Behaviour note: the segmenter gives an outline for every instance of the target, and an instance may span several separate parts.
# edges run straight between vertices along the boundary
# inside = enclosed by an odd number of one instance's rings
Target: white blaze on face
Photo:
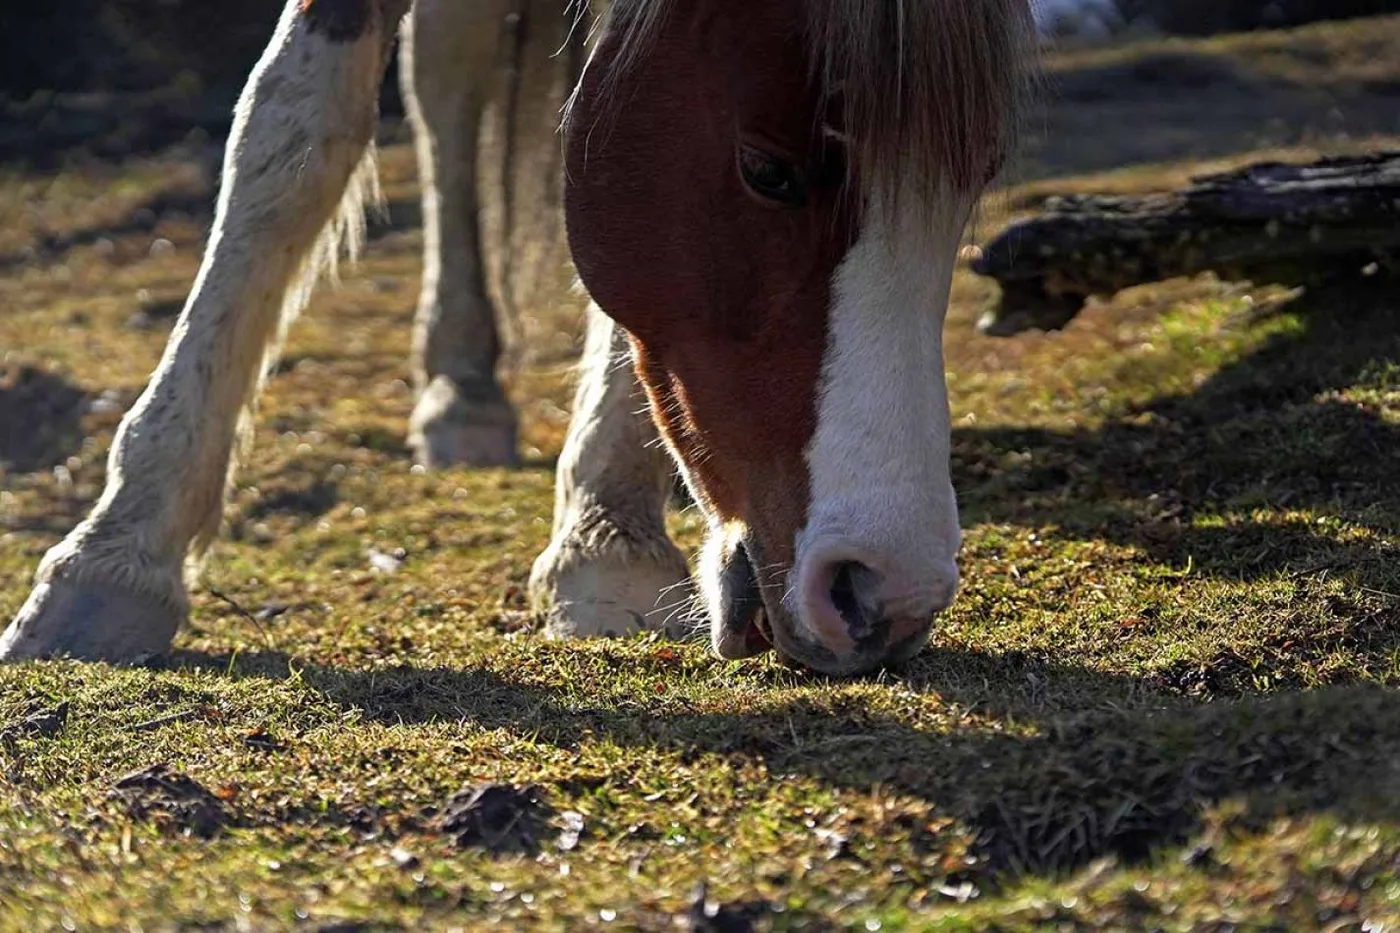
[[[833,561],[856,561],[877,572],[876,595],[886,614],[897,619],[943,608],[951,598],[957,581],[956,556],[961,536],[949,468],[950,424],[942,349],[942,332],[959,238],[974,198],[950,196],[933,210],[910,204],[888,211],[875,201],[867,211],[859,238],[835,272],[814,435],[807,453],[810,481],[809,525],[798,535],[796,577],[788,598],[798,619],[799,597]]]

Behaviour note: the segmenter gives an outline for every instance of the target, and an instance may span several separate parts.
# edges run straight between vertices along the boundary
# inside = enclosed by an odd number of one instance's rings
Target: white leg
[[[658,438],[631,365],[630,353],[623,331],[594,307],[590,307],[585,352],[575,409],[557,470],[554,527],[551,543],[534,563],[530,583],[533,604],[546,615],[549,634],[555,637],[617,635],[665,627],[674,634],[684,633],[690,600],[686,561],[664,531],[664,510],[673,482],[674,464]]]
[[[424,269],[414,336],[414,374],[419,397],[409,424],[409,441],[419,462],[435,467],[458,463],[485,466],[513,464],[516,460],[517,417],[496,378],[500,345],[494,308],[487,291],[478,218],[477,159],[482,111],[488,95],[509,0],[418,0],[405,32],[401,73],[404,98],[415,132],[423,205]]]
[[[107,486],[90,515],[43,558],[33,593],[0,639],[0,660],[59,655],[124,661],[165,650],[188,609],[181,569],[216,534],[239,423],[256,398],[266,357],[279,336],[279,324],[303,304],[320,266],[333,260],[338,236],[360,231],[359,199],[374,177],[366,155],[376,121],[375,103],[395,30],[410,0],[289,0],[273,39],[253,73],[239,103],[229,141],[215,225],[196,283],[149,385],[121,424],[109,458]],[[346,211],[335,219],[344,195]]]

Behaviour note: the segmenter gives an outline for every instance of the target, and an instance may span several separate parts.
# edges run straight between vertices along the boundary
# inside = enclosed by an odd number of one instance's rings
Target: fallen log
[[[1304,165],[1260,163],[1235,171],[1195,178],[1185,191],[1145,196],[1070,196],[1051,198],[1040,215],[1014,224],[987,246],[971,265],[977,273],[997,279],[1002,289],[1001,303],[978,322],[979,331],[1000,337],[1031,329],[1062,329],[1093,295],[1109,295],[1130,286],[1211,271],[1223,279],[1305,286],[1344,276],[1394,276],[1400,269],[1400,150],[1362,156],[1327,159]]]

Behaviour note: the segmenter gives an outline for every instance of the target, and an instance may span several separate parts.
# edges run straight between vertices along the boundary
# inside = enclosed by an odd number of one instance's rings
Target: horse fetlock
[[[515,410],[493,380],[488,385],[468,386],[440,374],[430,382],[417,401],[409,423],[409,443],[417,462],[434,469],[461,464],[476,467],[514,466],[518,463],[517,442],[518,423]]]
[[[693,601],[687,563],[680,551],[665,537],[640,541],[617,534],[581,534],[564,529],[535,561],[529,581],[532,607],[545,618],[545,633],[552,638],[589,637],[619,637],[642,631],[660,631],[670,637],[683,638],[695,632],[689,615]]]
[[[188,614],[183,598],[171,601],[116,584],[79,576],[55,575],[36,584],[29,597],[0,638],[0,661],[66,657],[120,663],[136,663],[168,651],[175,633]]]

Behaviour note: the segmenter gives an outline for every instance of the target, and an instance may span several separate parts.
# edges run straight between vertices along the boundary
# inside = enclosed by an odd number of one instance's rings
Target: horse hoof
[[[693,597],[685,557],[668,541],[647,548],[614,544],[601,551],[565,538],[554,542],[535,560],[530,579],[531,606],[545,618],[545,633],[548,638],[619,637],[643,631],[659,631],[672,638],[685,638],[692,634],[687,614]]]
[[[468,390],[445,376],[437,376],[427,387],[416,404],[409,425],[409,442],[417,462],[433,470],[458,465],[477,467],[514,466],[518,464],[516,412],[494,383],[479,391]]]
[[[135,663],[167,652],[185,613],[167,603],[108,585],[57,579],[37,584],[14,619],[0,637],[0,662],[62,657],[118,663]]]

